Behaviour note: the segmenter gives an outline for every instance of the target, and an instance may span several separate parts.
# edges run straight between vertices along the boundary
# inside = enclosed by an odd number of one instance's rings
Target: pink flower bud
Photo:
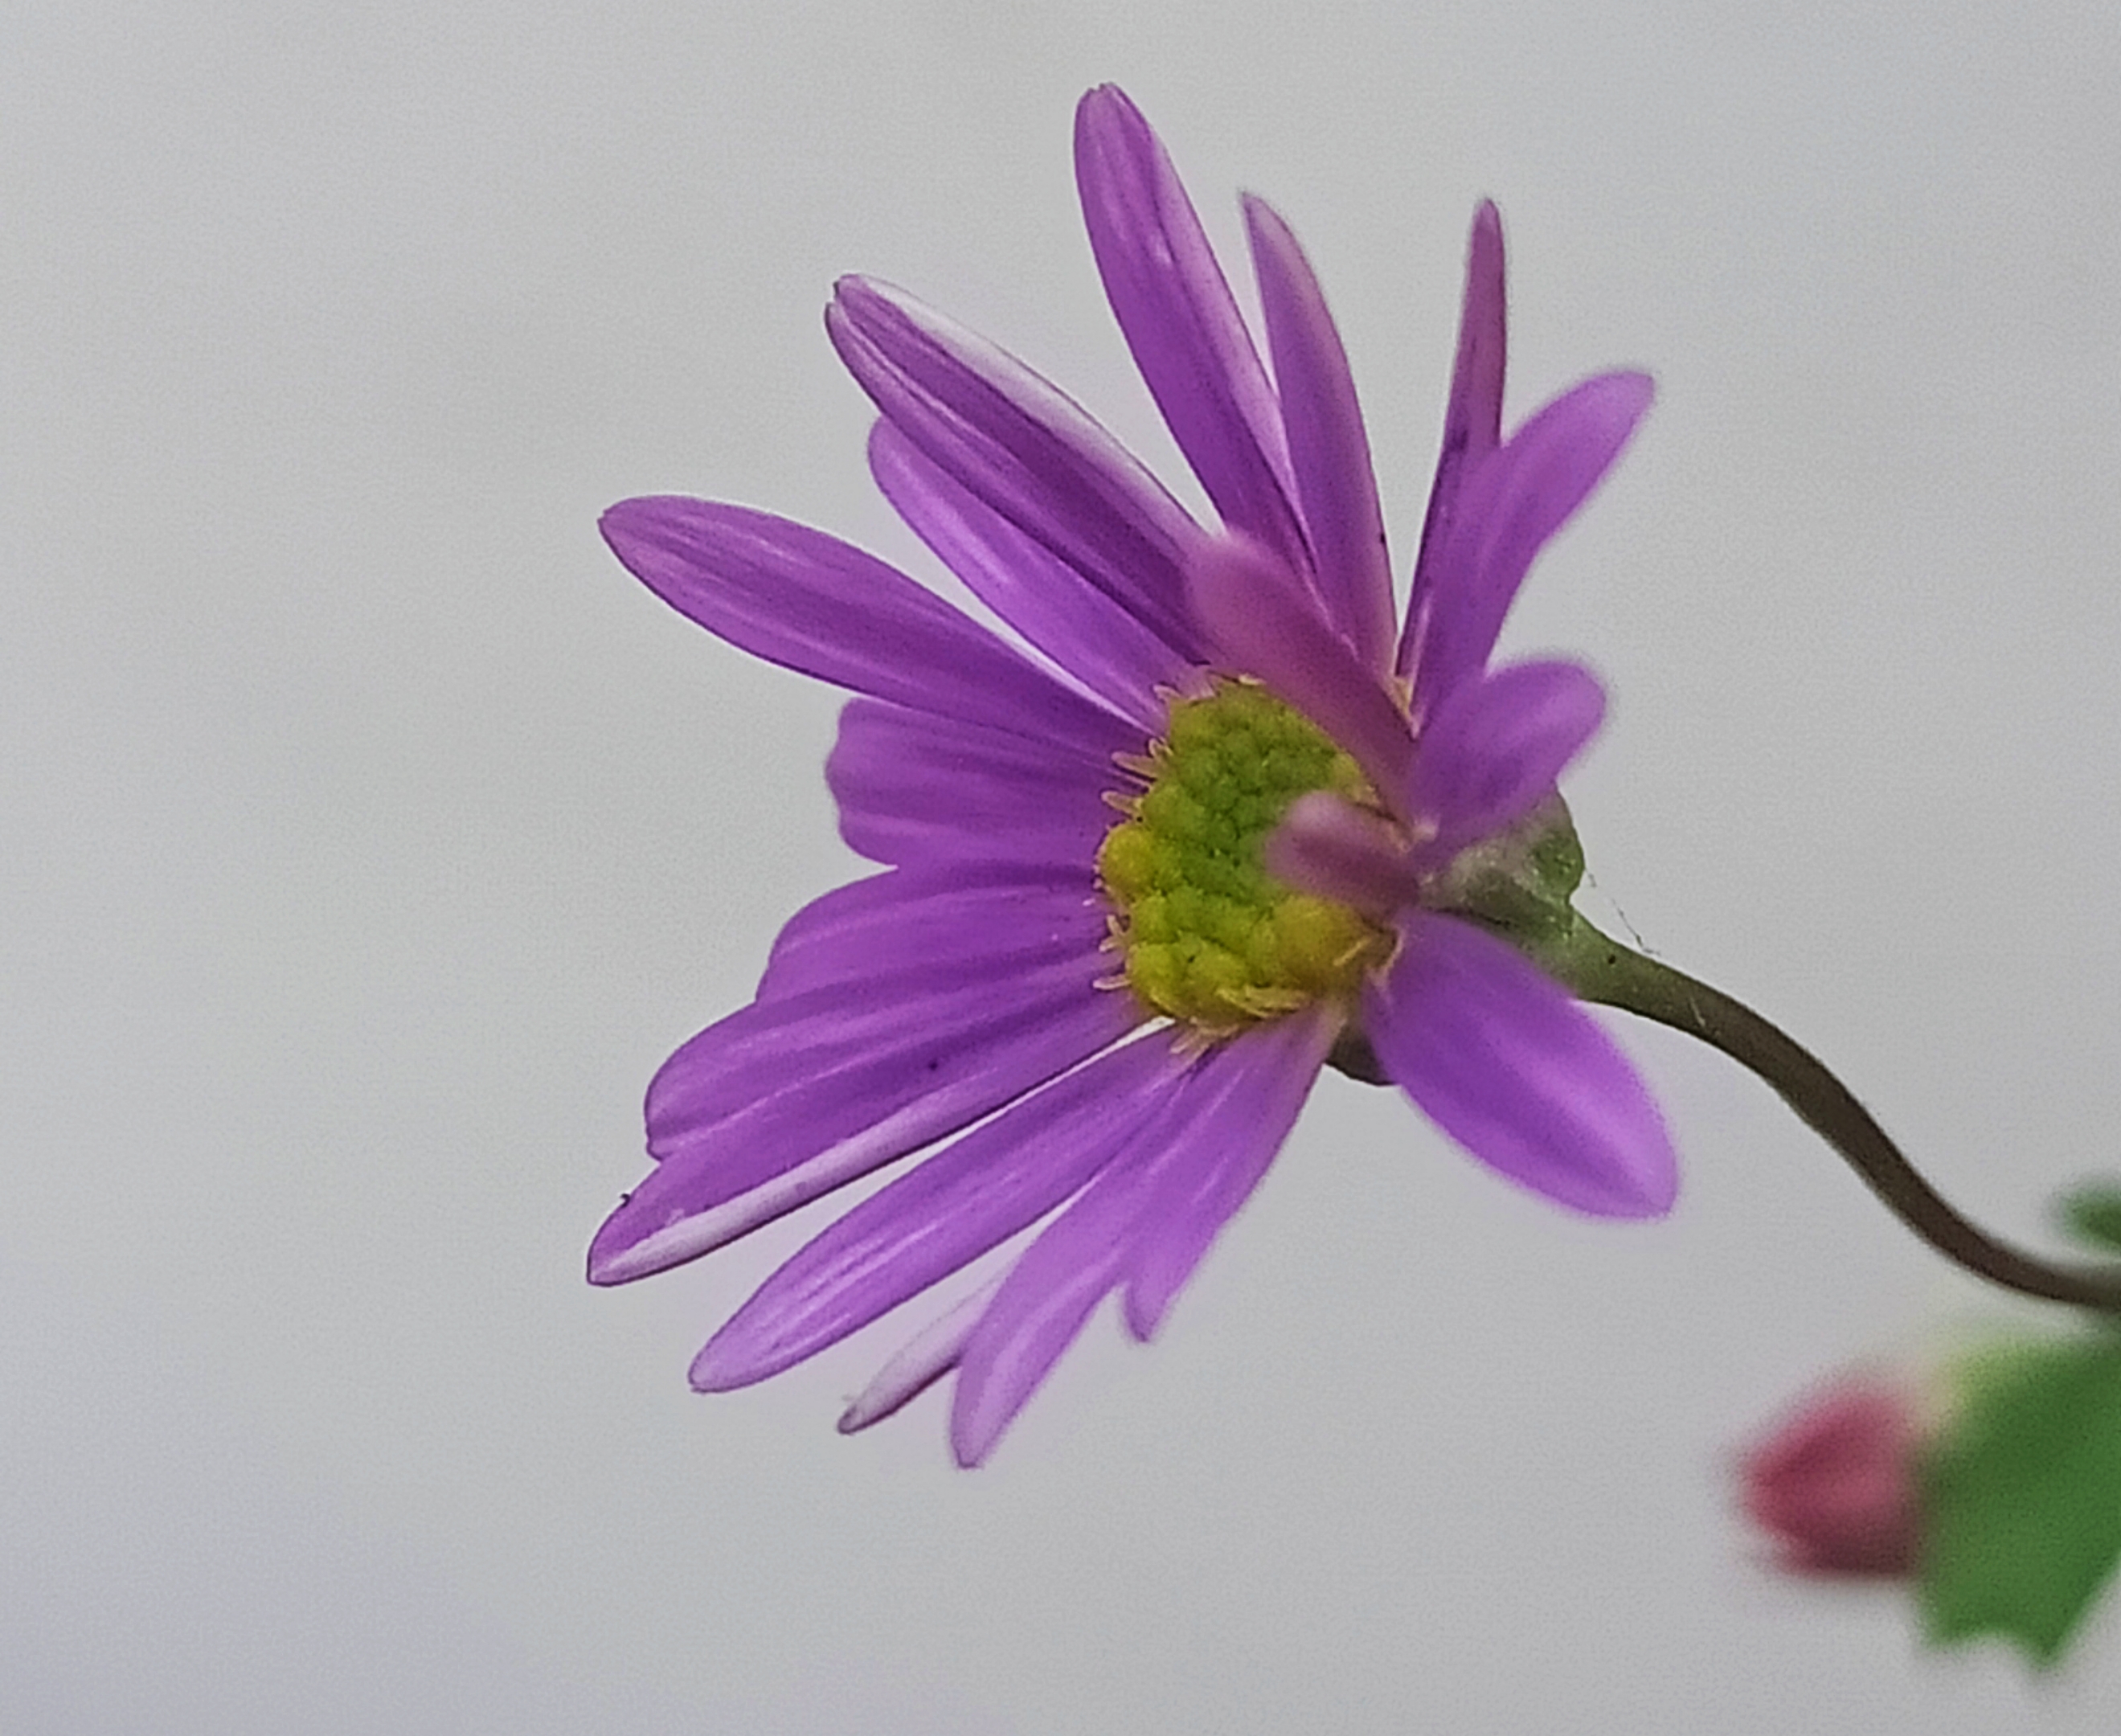
[[[1816,1395],[1744,1458],[1741,1466],[1741,1502],[1749,1517],[1775,1538],[1779,1565],[1789,1571],[1825,1575],[1904,1576],[1914,1570],[1921,1524],[1915,1479],[1915,1459],[1925,1431],[1918,1398],[1904,1387],[1876,1377],[1850,1379]]]

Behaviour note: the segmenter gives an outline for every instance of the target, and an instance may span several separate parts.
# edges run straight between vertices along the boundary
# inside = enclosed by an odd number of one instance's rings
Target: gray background
[[[2080,1664],[2041,1685],[2003,1654],[1919,1655],[1902,1598],[1777,1581],[1730,1510],[1731,1454],[1807,1383],[1852,1358],[1921,1358],[2014,1311],[1918,1248],[1755,1082],[1666,1033],[1625,1029],[1683,1141],[1685,1191],[1662,1226],[1576,1223],[1475,1170],[1391,1095],[1328,1080],[1273,1174],[1147,1351],[1098,1319],[985,1472],[949,1468],[938,1401],[851,1442],[830,1422],[885,1349],[871,1337],[744,1395],[688,1396],[689,1352],[815,1219],[618,1294],[582,1286],[585,1239],[640,1169],[640,1090],[669,1047],[744,999],[777,922],[849,871],[819,775],[836,698],[719,646],[651,599],[602,551],[594,515],[622,495],[674,489],[766,505],[916,563],[862,469],[866,408],[818,329],[832,277],[857,268],[897,280],[1021,351],[1174,470],[1101,299],[1074,208],[1067,138],[1079,91],[1116,78],[1159,125],[1226,249],[1240,185],[1276,200],[1323,273],[1364,389],[1403,576],[1433,454],[1471,203],[1497,197],[1513,243],[1513,418],[1596,366],[1653,366],[1662,401],[1614,481],[1536,570],[1508,643],[1588,654],[1616,694],[1610,730],[1570,784],[1607,917],[1778,1016],[1841,1067],[1968,1208],[2028,1238],[2058,1184],[2115,1157],[2121,1005],[2113,912],[2121,567],[2121,14],[2105,3],[1236,5],[29,4],[0,26],[0,1728],[25,1732],[1172,1733],[2109,1729],[2121,1680],[2121,1611],[2102,1612]]]

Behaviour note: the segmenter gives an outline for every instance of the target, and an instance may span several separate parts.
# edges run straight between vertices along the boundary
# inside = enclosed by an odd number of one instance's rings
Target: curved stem
[[[1581,998],[1634,1012],[1704,1040],[1758,1076],[1841,1155],[1904,1224],[1941,1254],[1993,1283],[2028,1295],[2102,1311],[2121,1312],[2121,1269],[2049,1262],[1995,1239],[1964,1217],[1932,1188],[1851,1092],[1814,1056],[1773,1024],[1729,996],[1610,939],[1578,917],[1566,933],[1544,940],[1534,956]]]

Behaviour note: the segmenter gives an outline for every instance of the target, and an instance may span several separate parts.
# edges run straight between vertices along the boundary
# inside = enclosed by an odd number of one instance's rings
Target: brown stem
[[[1840,1155],[1902,1222],[1941,1254],[1993,1283],[2025,1295],[2100,1311],[2121,1312],[2121,1268],[2049,1262],[1998,1240],[1967,1220],[1935,1191],[1848,1089],[1813,1055],[1770,1022],[1726,994],[1611,940],[1578,917],[1567,936],[1536,950],[1538,960],[1583,998],[1633,1012],[1704,1040],[1757,1075]]]

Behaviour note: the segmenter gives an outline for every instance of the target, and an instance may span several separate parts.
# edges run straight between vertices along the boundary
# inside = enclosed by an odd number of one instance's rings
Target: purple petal
[[[1105,593],[1183,658],[1191,659],[1196,640],[1182,602],[1184,558],[1204,534],[1144,466],[1076,403],[1021,362],[891,287],[858,277],[841,279],[827,312],[827,334],[850,370],[880,408],[933,463]]]
[[[1414,674],[1432,587],[1432,567],[1445,533],[1456,520],[1457,497],[1466,475],[1499,443],[1507,348],[1504,248],[1499,212],[1492,202],[1484,201],[1475,211],[1469,245],[1458,344],[1438,464],[1431,489],[1410,597],[1406,628],[1400,643],[1395,667],[1403,677]]]
[[[700,1390],[720,1390],[748,1384],[780,1372],[860,1328],[1037,1221],[1079,1191],[1141,1132],[1186,1065],[1159,1032],[1110,1052],[1023,1099],[853,1208],[781,1267],[705,1346],[692,1365],[692,1384]]]
[[[1387,917],[1419,896],[1419,879],[1402,839],[1391,824],[1329,792],[1319,791],[1300,796],[1291,805],[1264,847],[1264,862],[1270,873],[1293,888],[1345,903],[1374,917]]]
[[[1090,91],[1078,105],[1075,126],[1076,175],[1086,226],[1107,297],[1136,363],[1177,443],[1226,525],[1248,534],[1301,570],[1308,567],[1308,553],[1294,511],[1287,445],[1276,397],[1195,211],[1161,142],[1130,99],[1108,84]]]
[[[879,419],[872,430],[869,450],[871,471],[881,489],[908,525],[981,601],[1061,668],[1137,724],[1152,731],[1164,721],[1164,705],[1156,689],[1182,681],[1187,668],[1160,639],[1076,572],[958,484],[921,454],[890,421]]]
[[[1401,950],[1390,970],[1364,994],[1364,1029],[1384,1069],[1443,1129],[1477,1158],[1524,1186],[1587,1215],[1630,1217],[1658,1216],[1669,1209],[1676,1192],[1676,1161],[1659,1112],[1632,1067],[1599,1026],[1555,983],[1503,941],[1450,917],[1413,912],[1403,922]]]
[[[1019,1024],[1028,1029],[1034,1012],[1056,1003],[1121,1001],[1126,1018],[1116,1024],[1100,1024],[1116,1036],[1140,1019],[1123,995],[1074,992],[1070,986],[1104,971],[1107,960],[1073,951],[1070,936],[1021,931],[981,931],[895,972],[750,1006],[697,1034],[667,1060],[650,1084],[646,1106],[649,1152],[659,1163],[684,1159],[693,1147],[714,1137],[725,1121],[757,1116],[783,1086],[798,1093],[805,1081],[838,1069],[891,1074],[902,1048],[921,1052],[940,1047],[963,1027],[982,1043]],[[956,1068],[929,1068],[924,1059],[914,1070],[919,1088],[948,1084]],[[856,1108],[846,1132],[876,1119]],[[980,1002],[984,993],[991,1017],[982,1017]]]
[[[1420,735],[1410,779],[1408,806],[1434,824],[1437,832],[1426,852],[1442,856],[1505,829],[1551,794],[1560,774],[1599,728],[1605,708],[1605,692],[1595,676],[1580,665],[1561,661],[1527,661],[1490,671],[1460,686],[1445,698]]]
[[[905,865],[972,859],[1007,860],[1088,870],[1116,816],[1103,795],[1127,782],[1119,770],[986,730],[970,728],[880,702],[858,700],[844,708],[837,740],[826,765],[827,780],[839,805],[841,835],[851,847],[873,860]],[[1138,735],[1127,739],[1136,752],[1144,744]]]
[[[891,976],[754,1003],[696,1036],[667,1062],[649,1088],[647,1117],[650,1153],[660,1164],[602,1226],[590,1250],[591,1281],[621,1283],[695,1258],[869,1171],[963,1127],[1116,1040],[1141,1019],[1130,996],[1093,987],[1110,966],[1102,954],[1067,955],[1062,942],[1042,950],[1013,936],[991,955],[971,948]]]
[[[1353,650],[1322,621],[1291,573],[1256,545],[1227,537],[1204,545],[1190,571],[1190,598],[1219,665],[1229,674],[1252,675],[1313,721],[1354,758],[1382,798],[1391,801],[1402,789],[1414,747],[1407,726],[1377,675],[1358,662]]]
[[[965,1343],[1002,1281],[998,1277],[954,1304],[898,1351],[842,1413],[836,1426],[841,1434],[854,1434],[888,1417],[959,1365]]]
[[[1647,374],[1617,371],[1587,380],[1545,406],[1463,480],[1455,520],[1444,536],[1433,569],[1414,689],[1418,715],[1484,666],[1522,578],[1540,548],[1576,511],[1613,464],[1652,400],[1654,387]]]
[[[981,1463],[1106,1293],[1130,1278],[1139,1292],[1131,1302],[1133,1323],[1146,1337],[1218,1230],[1257,1182],[1315,1078],[1336,1021],[1322,1010],[1268,1027],[1210,1051],[1138,1121],[1139,1138],[1112,1160],[1019,1258],[963,1347],[952,1416],[952,1444],[961,1465]]]
[[[955,862],[932,872],[898,869],[851,883],[814,899],[783,926],[757,992],[759,1000],[786,996],[833,983],[851,983],[893,973],[963,949],[969,937],[1016,937],[1038,943],[1073,936],[1087,951],[1097,949],[1107,929],[1107,912],[1089,869],[1058,870],[1030,864]]]
[[[1126,1233],[1140,1209],[1144,1182],[1143,1155],[1165,1124],[1159,1113],[1128,1155],[1108,1165],[1018,1260],[962,1347],[949,1431],[957,1462],[966,1468],[981,1464],[1106,1294],[1121,1279],[1126,1250]]]
[[[1107,752],[1115,720],[893,568],[827,534],[752,509],[673,497],[626,500],[604,513],[600,528],[618,559],[660,597],[702,627],[755,656],[841,686],[929,712],[1097,753]]]
[[[1247,196],[1245,210],[1294,472],[1321,594],[1331,619],[1364,669],[1382,674],[1389,667],[1393,627],[1390,567],[1367,435],[1345,350],[1312,268],[1287,224],[1263,201]]]
[[[1170,1305],[1222,1228],[1261,1180],[1298,1116],[1340,1027],[1340,1019],[1321,1009],[1266,1025],[1233,1039],[1203,1066],[1184,1111],[1192,1118],[1170,1143],[1153,1189],[1144,1198],[1132,1250],[1123,1309],[1130,1332],[1145,1342],[1159,1327]]]

